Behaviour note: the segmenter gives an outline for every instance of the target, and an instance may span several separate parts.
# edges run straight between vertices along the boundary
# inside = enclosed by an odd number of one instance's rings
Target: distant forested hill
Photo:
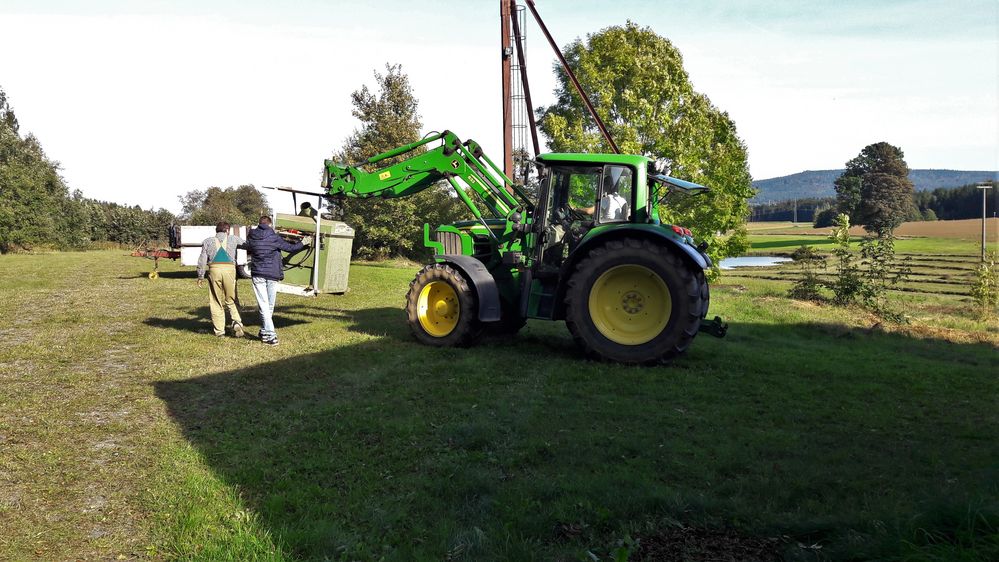
[[[835,193],[833,183],[843,170],[831,170],[807,171],[781,177],[754,181],[752,186],[760,192],[750,202],[755,204],[796,199],[834,197]],[[940,188],[951,188],[996,179],[997,171],[967,171],[921,169],[911,170],[909,176],[918,192]]]

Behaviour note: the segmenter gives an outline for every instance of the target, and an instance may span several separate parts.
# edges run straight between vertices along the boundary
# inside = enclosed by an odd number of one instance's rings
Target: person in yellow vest
[[[203,241],[197,267],[198,287],[202,286],[207,269],[209,284],[209,303],[214,335],[220,337],[225,335],[226,309],[232,319],[231,328],[235,337],[244,337],[244,330],[236,302],[236,254],[237,246],[246,243],[241,237],[229,234],[230,224],[226,222],[221,222],[216,225],[216,235]]]

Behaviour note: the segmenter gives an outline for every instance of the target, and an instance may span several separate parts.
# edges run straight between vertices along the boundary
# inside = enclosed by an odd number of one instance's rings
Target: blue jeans
[[[252,277],[251,282],[258,306],[262,324],[260,331],[260,337],[265,339],[270,338],[275,338],[276,334],[273,323],[272,317],[276,302],[277,290],[276,292],[277,281],[266,279],[259,277]]]

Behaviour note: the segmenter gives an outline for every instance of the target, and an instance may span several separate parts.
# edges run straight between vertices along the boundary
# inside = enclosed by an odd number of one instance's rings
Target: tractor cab
[[[535,230],[539,235],[540,242],[536,251],[536,263],[542,264],[542,269],[560,267],[593,229],[639,222],[650,222],[646,184],[646,171],[650,160],[644,156],[608,154],[544,154],[537,159],[548,169],[539,191],[538,210],[535,221]]]

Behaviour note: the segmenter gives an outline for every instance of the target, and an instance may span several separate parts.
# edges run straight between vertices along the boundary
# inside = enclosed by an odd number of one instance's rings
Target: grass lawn
[[[834,244],[826,235],[794,234],[759,234],[750,232],[749,237],[751,246],[749,254],[778,255],[789,254],[802,245],[812,246],[821,251],[829,252],[833,250]],[[952,238],[934,238],[912,237],[898,239],[895,244],[896,252],[904,254],[925,254],[946,256],[953,255],[973,257],[980,256],[980,243],[968,240]],[[858,249],[861,236],[854,236],[853,246]]]
[[[563,323],[531,322],[517,337],[487,340],[472,349],[438,349],[417,345],[409,336],[401,306],[413,268],[357,264],[352,269],[350,294],[307,299],[281,295],[276,316],[282,346],[270,349],[251,338],[218,340],[207,333],[207,295],[190,273],[168,262],[159,280],[146,279],[149,262],[111,252],[0,256],[0,442],[0,560],[149,559],[218,560],[611,560],[615,554],[637,559],[678,529],[765,541],[787,560],[987,560],[999,558],[999,334],[967,319],[961,301],[940,300],[933,314],[904,327],[872,328],[873,320],[861,311],[788,301],[785,281],[722,278],[712,289],[712,310],[731,322],[727,339],[697,338],[689,354],[667,367],[635,368],[581,360]],[[252,293],[243,281],[244,317],[255,333]]]

